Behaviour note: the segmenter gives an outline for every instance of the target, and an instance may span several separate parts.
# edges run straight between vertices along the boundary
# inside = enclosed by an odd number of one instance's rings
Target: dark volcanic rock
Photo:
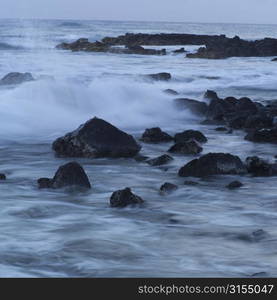
[[[220,99],[215,91],[209,90],[207,90],[204,95],[204,98],[210,100],[220,100]]]
[[[230,154],[220,153],[211,153],[204,155],[198,159],[194,159],[179,170],[179,176],[184,177],[192,176],[195,177],[202,177],[212,175],[236,174],[242,174],[246,172],[246,169],[239,157]]]
[[[89,158],[104,157],[133,157],[139,152],[141,148],[132,136],[118,129],[109,123],[101,119],[95,117],[84,124],[74,131],[65,135],[65,136],[57,139],[52,146],[54,151],[60,156],[73,157],[85,157]]]
[[[270,61],[276,62],[277,60],[277,58],[274,58]]]
[[[205,143],[209,140],[205,137],[205,135],[199,131],[195,130],[187,130],[180,133],[177,133],[174,137],[175,144],[176,143],[182,143],[187,141],[193,139],[200,143]]]
[[[169,81],[172,77],[170,73],[162,72],[161,73],[151,74],[144,75],[153,80],[160,81]]]
[[[276,144],[277,142],[277,128],[268,129],[264,128],[265,129],[259,129],[252,131],[249,132],[245,137],[245,139],[253,142],[262,143],[272,143]]]
[[[226,186],[226,187],[230,189],[234,189],[242,187],[244,185],[240,182],[238,181],[234,181],[230,183]]]
[[[220,35],[204,35],[186,34],[166,33],[156,34],[152,34],[136,33],[138,34],[130,33],[125,33],[127,34],[116,37],[106,37],[101,41],[107,44],[114,45],[175,45],[203,45],[207,43],[212,41],[214,42],[218,41],[219,42],[226,37],[224,35],[218,36]]]
[[[277,164],[271,164],[264,160],[256,156],[252,156],[254,157],[247,157],[246,160],[246,165],[248,172],[255,176],[276,176],[277,174]]]
[[[152,49],[146,49],[143,47],[139,45],[128,45],[127,44],[125,48],[117,47],[113,47],[109,44],[97,41],[95,42],[89,42],[89,40],[85,38],[81,38],[74,42],[70,43],[62,43],[56,46],[57,49],[69,50],[74,51],[99,52],[107,52],[121,54],[128,54],[151,55],[166,55],[166,50],[164,49],[160,50]]]
[[[187,52],[183,46],[182,48],[174,50],[173,53],[179,54],[180,53],[186,53]]]
[[[190,140],[182,142],[177,143],[171,147],[168,151],[168,152],[189,155],[191,154],[194,155],[198,154],[203,151],[203,149],[199,143],[195,140],[194,139],[190,139]]]
[[[141,204],[144,202],[143,199],[136,195],[132,193],[131,189],[130,188],[126,188],[122,190],[119,190],[113,193],[110,199],[110,203],[111,207],[118,207],[122,208],[130,205],[134,205]]]
[[[169,95],[176,95],[180,94],[176,91],[172,89],[167,89],[163,91],[165,92],[163,93],[165,93]]]
[[[59,168],[55,174],[54,178],[53,179],[45,178],[40,178],[38,181],[39,188],[52,188],[56,189],[61,188],[73,186],[90,189],[91,187],[89,180],[83,168],[76,162],[71,162],[59,167]]]
[[[166,182],[166,183],[163,184],[160,188],[160,192],[163,194],[168,194],[178,189],[178,186],[174,184]]]
[[[156,128],[146,129],[141,138],[141,141],[148,143],[156,143],[169,142],[173,140],[173,137],[172,137],[168,134],[167,133],[162,131],[159,127],[154,127]]]
[[[2,173],[0,173],[0,180],[6,180],[6,175]]]
[[[149,165],[154,166],[158,166],[167,164],[173,160],[174,159],[170,156],[166,154],[163,155],[156,158],[151,159],[146,161]]]
[[[251,41],[242,40],[237,35],[233,38],[222,38],[219,43],[218,40],[206,42],[206,47],[202,47],[195,53],[191,54],[187,54],[187,57],[192,58],[221,59],[231,57],[254,57],[273,56],[277,55],[277,39],[265,38],[261,40]]]
[[[46,178],[41,178],[37,180],[38,185],[40,189],[48,188],[52,188],[52,179]]]
[[[20,84],[24,82],[33,81],[34,81],[34,79],[31,73],[25,73],[13,72],[4,76],[0,81],[0,85],[11,85]]]
[[[208,107],[208,105],[204,102],[198,101],[193,99],[183,98],[176,98],[178,99],[174,99],[175,105],[176,103],[177,108],[182,109],[188,109],[193,113],[197,115],[205,115],[207,111]]]

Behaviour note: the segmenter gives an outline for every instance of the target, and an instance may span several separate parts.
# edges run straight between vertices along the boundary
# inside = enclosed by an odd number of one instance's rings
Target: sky
[[[277,24],[277,20],[276,16],[277,10],[277,0],[0,0],[0,18],[19,18],[72,19],[105,20],[147,21],[191,22],[216,23],[235,23],[270,24]]]

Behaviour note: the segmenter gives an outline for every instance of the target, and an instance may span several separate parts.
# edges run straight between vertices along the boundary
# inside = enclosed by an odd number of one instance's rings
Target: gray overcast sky
[[[243,23],[260,23],[264,24],[271,23],[276,24],[277,20],[276,16],[277,12],[277,0],[0,0],[0,18],[55,18],[105,20],[131,20],[164,21],[198,22]]]

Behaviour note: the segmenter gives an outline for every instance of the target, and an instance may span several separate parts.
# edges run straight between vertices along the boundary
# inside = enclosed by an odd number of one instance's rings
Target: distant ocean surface
[[[183,179],[177,177],[178,168],[193,158],[177,156],[168,170],[150,167],[146,164],[140,164],[131,159],[99,159],[95,160],[77,159],[84,167],[92,182],[93,189],[85,194],[60,191],[38,190],[36,180],[41,177],[52,177],[58,167],[71,159],[56,158],[51,149],[51,144],[55,139],[76,128],[93,116],[100,117],[138,138],[146,128],[158,126],[172,134],[187,129],[200,129],[209,139],[202,152],[228,152],[238,155],[243,159],[251,154],[272,160],[277,151],[274,145],[257,145],[243,140],[243,132],[237,131],[226,139],[226,134],[215,132],[214,128],[200,126],[197,117],[186,111],[176,111],[172,103],[173,97],[163,93],[163,89],[174,89],[184,97],[201,100],[207,89],[215,90],[220,96],[248,97],[261,102],[277,99],[277,64],[267,57],[233,58],[222,60],[189,59],[181,55],[152,56],[73,52],[54,49],[60,42],[71,42],[82,37],[95,41],[107,36],[116,36],[127,33],[167,33],[224,34],[229,37],[238,36],[250,40],[268,37],[277,38],[277,25],[212,24],[62,20],[1,20],[0,22],[0,78],[10,72],[31,72],[36,80],[14,87],[0,86],[0,172],[6,174],[8,179],[0,183],[0,277],[152,277],[203,277],[240,276],[247,277],[260,272],[272,277],[277,276],[277,191],[276,178],[243,178],[245,186],[238,191],[229,191],[224,187],[227,183],[238,178],[232,176],[201,182],[201,188],[183,185]],[[145,208],[110,209],[109,204],[111,192],[128,186],[148,203]],[[147,82],[139,75],[169,71],[173,78],[170,82]],[[158,156],[169,148],[165,145],[143,145],[142,154],[153,157]],[[159,187],[167,181],[183,186],[173,194],[165,197],[159,196]],[[253,242],[252,233],[262,228],[269,235],[263,240]],[[183,46],[190,51],[195,51],[199,46]],[[181,46],[154,47],[175,50]]]

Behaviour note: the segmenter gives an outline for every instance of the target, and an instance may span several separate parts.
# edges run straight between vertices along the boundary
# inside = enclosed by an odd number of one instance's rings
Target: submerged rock
[[[59,168],[52,179],[46,178],[40,178],[38,181],[39,188],[51,188],[56,189],[73,186],[78,187],[90,189],[91,185],[87,176],[83,168],[76,162],[71,162],[59,167]]]
[[[164,90],[164,93],[171,95],[176,95],[180,94],[176,91],[172,89],[168,89]]]
[[[155,127],[155,128],[146,129],[142,136],[140,140],[146,143],[158,143],[169,142],[173,140],[173,137],[172,137],[168,134],[167,133],[162,131],[159,127]]]
[[[188,163],[179,170],[179,176],[184,177],[192,176],[193,177],[202,177],[211,175],[238,174],[242,174],[246,173],[246,169],[244,165],[238,156],[233,155],[224,153],[211,153],[204,155],[198,159],[194,159]]]
[[[246,165],[248,172],[255,176],[276,176],[277,174],[277,164],[271,164],[268,162],[256,156],[251,156],[253,157],[247,157],[246,160]]]
[[[0,173],[0,180],[6,180],[6,175],[2,173]]]
[[[173,160],[174,159],[170,156],[166,154],[165,154],[161,156],[159,156],[159,157],[148,160],[145,162],[152,166],[158,166],[167,164]]]
[[[173,53],[179,54],[180,53],[186,53],[187,52],[183,46],[182,48],[174,50]]]
[[[34,81],[34,79],[31,73],[25,73],[13,72],[4,76],[0,81],[0,85],[14,85],[24,83],[22,82]]]
[[[143,162],[147,160],[148,159],[150,158],[147,156],[142,155],[138,154],[134,157],[135,161],[139,162]]]
[[[245,136],[245,140],[248,140],[253,142],[262,143],[272,143],[276,144],[277,142],[277,128],[268,129],[266,128],[262,128],[264,129],[259,129],[252,131],[251,131]]]
[[[168,194],[173,192],[178,189],[178,186],[174,184],[166,182],[166,183],[163,184],[160,188],[161,195],[162,194]]]
[[[64,137],[59,138],[53,143],[52,148],[59,156],[72,157],[84,157],[88,158],[107,157],[133,157],[139,152],[141,148],[132,136],[120,130],[106,121],[95,117],[84,124],[74,131],[65,135]]]
[[[226,186],[226,187],[230,189],[234,189],[242,187],[244,185],[239,181],[234,181],[230,183]]]
[[[169,81],[172,77],[170,73],[162,72],[161,73],[151,74],[145,75],[149,78],[153,80],[160,81]]]
[[[208,140],[205,135],[201,132],[196,130],[187,130],[180,133],[177,133],[174,137],[175,144],[176,143],[182,143],[190,140],[193,139],[200,143],[206,143]]]
[[[277,60],[277,58],[274,58],[270,61],[276,62]]]
[[[193,114],[200,115],[205,115],[207,112],[208,107],[206,103],[192,99],[184,98],[178,98],[173,100],[178,109],[186,109],[190,110]]]
[[[187,155],[191,155],[190,154],[194,155],[198,154],[203,151],[203,149],[199,143],[195,140],[193,139],[191,139],[183,142],[179,142],[173,145],[167,152],[176,153]]]
[[[144,201],[143,199],[136,195],[132,193],[132,192],[130,188],[126,188],[122,190],[119,190],[113,193],[110,199],[110,203],[111,207],[118,207],[122,208],[127,206],[132,205],[142,204]]]

